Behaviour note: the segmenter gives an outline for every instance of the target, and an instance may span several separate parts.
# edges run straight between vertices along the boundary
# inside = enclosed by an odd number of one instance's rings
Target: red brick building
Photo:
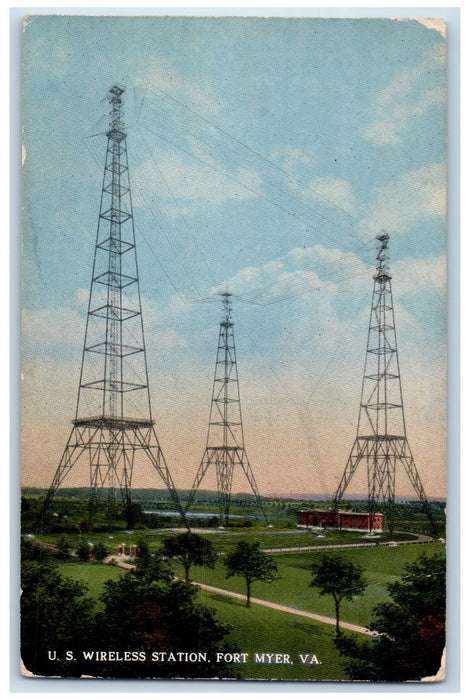
[[[357,529],[370,531],[383,529],[383,515],[379,513],[371,515],[368,513],[359,513],[328,510],[303,510],[297,512],[297,525],[300,527],[329,527],[341,529]]]

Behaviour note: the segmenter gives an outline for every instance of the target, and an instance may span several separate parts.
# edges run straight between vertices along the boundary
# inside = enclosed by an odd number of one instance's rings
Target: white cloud
[[[241,269],[237,274],[211,291],[228,290],[234,294],[247,297],[261,303],[265,303],[285,297],[299,296],[319,288],[328,287],[331,295],[335,293],[336,283],[347,277],[355,277],[368,271],[365,263],[356,255],[336,249],[328,249],[320,245],[307,248],[293,248],[285,255],[257,267],[252,266]]]
[[[405,131],[410,120],[421,116],[433,105],[446,103],[446,92],[445,87],[431,87],[426,84],[427,75],[433,71],[441,69],[445,66],[445,46],[439,46],[434,50],[425,52],[422,62],[417,67],[400,69],[391,82],[377,97],[375,102],[376,118],[361,128],[360,133],[366,139],[379,146],[397,144],[401,142],[401,133]]]
[[[383,229],[389,232],[403,233],[414,227],[420,220],[430,217],[439,217],[443,219],[446,214],[446,167],[442,164],[433,164],[417,170],[406,173],[382,187],[376,188],[366,215],[358,225],[358,230],[379,231]]]
[[[147,108],[151,108],[156,104],[162,101],[164,94],[168,91],[172,98],[176,97],[184,102],[184,106],[190,106],[208,117],[217,116],[220,112],[220,100],[210,97],[209,88],[205,90],[201,87],[201,80],[197,84],[180,74],[173,66],[167,57],[161,57],[157,56],[150,59],[143,73],[136,76],[133,82],[137,89],[136,112],[143,116]]]
[[[356,199],[352,189],[351,183],[345,180],[341,180],[330,176],[325,177],[320,177],[310,183],[309,187],[309,191],[313,191],[313,196],[320,201],[324,205],[342,209],[352,216],[356,215]]]
[[[270,290],[270,295],[274,296],[292,293],[294,294],[298,291],[300,292],[305,289],[305,291],[316,289],[324,285],[319,276],[312,270],[297,270],[292,272],[284,272],[279,275],[277,282],[273,284]]]
[[[297,189],[301,184],[297,177],[302,178],[302,172],[306,167],[311,168],[315,159],[311,150],[309,151],[303,150],[289,146],[282,146],[271,153],[271,160],[280,163],[283,170],[291,176],[289,180],[288,184],[291,189]]]
[[[90,292],[89,288],[78,288],[75,293],[75,301],[78,307],[82,310],[87,310],[88,306],[89,296]]]
[[[34,310],[24,309],[22,315],[22,333],[23,341],[31,344],[36,351],[43,352],[58,346],[62,347],[67,346],[74,349],[82,344],[85,327],[85,318],[72,309],[63,307],[52,309],[42,309]]]
[[[252,199],[260,196],[261,178],[257,172],[248,168],[241,167],[227,178],[223,177],[220,172],[214,172],[207,166],[186,161],[182,156],[173,152],[161,152],[155,155],[155,159],[147,159],[138,166],[132,180],[137,184],[134,188],[134,205],[141,206],[147,203],[146,198],[150,196],[154,197],[155,192],[171,201],[173,197],[177,199],[188,200],[199,200],[204,203],[217,204],[233,199],[238,200]],[[159,169],[155,166],[155,162],[161,163]]]
[[[403,259],[393,264],[394,291],[396,300],[405,295],[422,295],[427,291],[439,292],[443,296],[446,292],[446,276],[447,268],[445,254],[440,256],[423,260],[411,258]]]
[[[157,357],[163,354],[167,354],[183,347],[187,344],[186,340],[174,330],[170,328],[171,329],[153,329],[152,331],[145,334],[147,348],[156,348],[159,350],[155,353]],[[146,351],[150,356],[150,349]]]
[[[47,308],[34,310],[24,309],[22,317],[22,334],[23,344],[28,356],[47,358],[51,361],[68,362],[76,362],[78,368],[84,339],[88,294],[87,290],[78,290],[77,296],[85,313],[81,314],[74,309],[65,307],[55,308]],[[173,329],[164,324],[161,309],[152,301],[142,297],[142,311],[144,323],[144,333],[147,350],[150,356],[153,348],[158,348],[159,353],[168,353],[185,345],[187,341]],[[134,299],[134,304],[133,309],[138,305]]]
[[[250,266],[239,270],[237,274],[231,278],[223,282],[215,288],[211,288],[211,293],[216,293],[227,290],[234,294],[240,295],[255,292],[263,288],[271,286],[279,278],[279,272],[283,270],[284,264],[281,258],[271,261],[260,266]]]
[[[189,201],[218,204],[230,200],[244,200],[259,197],[262,178],[255,166],[244,162],[237,152],[234,163],[226,153],[226,140],[216,125],[220,118],[220,98],[210,97],[210,86],[197,85],[178,73],[167,59],[157,56],[141,77],[136,79],[135,107],[138,139],[142,142],[146,154],[132,175],[134,205],[142,206],[146,196],[154,198],[156,192],[170,202],[172,198]],[[155,143],[155,137],[160,138],[165,145],[157,149],[149,145]],[[178,213],[173,205],[169,204],[167,214],[172,218]],[[169,130],[161,126],[169,123]]]
[[[353,253],[341,250],[337,248],[326,248],[321,245],[317,245],[307,248],[295,248],[290,250],[286,257],[297,263],[302,260],[309,261],[309,264],[317,264],[320,260],[323,265],[326,261],[330,265],[332,270],[339,265],[354,264],[359,262],[363,264],[361,260]]]

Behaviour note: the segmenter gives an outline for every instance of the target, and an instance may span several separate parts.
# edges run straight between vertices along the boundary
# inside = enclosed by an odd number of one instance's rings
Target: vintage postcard
[[[23,18],[23,214],[22,323],[21,670],[28,678],[211,679],[301,681],[442,681],[445,677],[446,614],[446,25],[442,19],[364,19],[245,17],[33,15]]]

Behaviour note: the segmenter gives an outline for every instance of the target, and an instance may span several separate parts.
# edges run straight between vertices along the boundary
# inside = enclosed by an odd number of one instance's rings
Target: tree
[[[277,577],[277,566],[273,559],[260,550],[260,546],[259,542],[251,543],[245,540],[241,540],[238,544],[235,550],[227,556],[224,563],[227,569],[226,578],[236,575],[244,577],[246,582],[246,606],[250,608],[251,586],[254,581],[273,582]]]
[[[400,580],[388,585],[391,602],[381,603],[376,607],[370,628],[379,633],[372,642],[360,643],[347,635],[335,642],[342,656],[349,657],[345,670],[352,680],[387,681],[393,682],[419,680],[426,676],[435,675],[439,669],[445,644],[446,589],[446,571],[444,555],[427,556],[423,554],[417,561],[405,567],[405,573]]]
[[[71,553],[71,548],[69,543],[67,539],[63,536],[58,540],[57,545],[58,555],[60,559],[65,561],[70,557]]]
[[[103,562],[105,558],[109,555],[109,550],[103,542],[99,542],[94,545],[92,552],[93,559],[97,562]]]
[[[217,558],[217,554],[210,541],[194,533],[188,531],[175,536],[170,536],[162,538],[163,547],[162,551],[165,557],[177,559],[183,565],[185,573],[185,581],[189,582],[189,575],[190,567],[195,564],[214,568]]]
[[[84,562],[89,561],[91,553],[91,544],[84,540],[81,540],[77,548],[76,553],[80,561]]]
[[[173,571],[168,561],[164,556],[161,550],[151,554],[147,543],[143,540],[138,546],[137,552],[138,552],[135,562],[135,573],[139,578],[148,583],[155,581],[170,583],[174,580],[174,576]]]
[[[96,617],[94,648],[131,651],[142,655],[139,664],[124,661],[118,664],[105,662],[93,665],[94,673],[103,677],[180,678],[233,677],[234,673],[230,666],[216,660],[216,652],[239,651],[232,643],[229,647],[225,639],[230,630],[229,626],[218,621],[213,610],[197,602],[198,588],[168,577],[167,563],[157,554],[154,561],[162,564],[161,575],[157,575],[157,566],[125,574],[118,580],[106,581],[101,599],[103,610]],[[201,652],[207,655],[207,661],[195,662],[187,657]],[[171,652],[176,658],[168,658]]]
[[[147,541],[140,539],[137,543],[137,555],[135,559],[135,564],[137,569],[145,569],[149,564],[151,559],[151,555],[149,547]]]
[[[36,545],[29,543],[22,547],[21,588],[21,657],[26,668],[35,675],[54,676],[61,675],[78,676],[85,672],[80,662],[80,650],[90,648],[92,641],[93,618],[92,614],[93,604],[88,597],[85,585],[60,574],[55,563]],[[65,651],[73,649],[76,654],[77,662],[73,664],[65,660]],[[49,652],[56,656],[56,660],[49,658]]]
[[[125,506],[122,512],[122,516],[123,516],[126,522],[126,528],[130,530],[135,528],[134,527],[139,523],[146,519],[145,518],[142,506],[139,502],[129,501]]]
[[[21,558],[21,562],[32,561],[44,563],[52,561],[53,553],[49,547],[41,546],[34,535],[29,534],[22,537],[20,545]]]
[[[314,563],[312,566],[312,579],[310,586],[318,588],[320,595],[332,595],[335,604],[336,624],[336,636],[341,634],[339,623],[340,619],[340,604],[343,599],[351,601],[356,596],[363,594],[367,585],[363,577],[362,569],[352,562],[336,556],[324,555],[321,559],[319,564]]]

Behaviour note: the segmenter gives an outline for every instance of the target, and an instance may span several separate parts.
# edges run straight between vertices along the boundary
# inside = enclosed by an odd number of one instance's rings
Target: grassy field
[[[215,610],[218,618],[232,626],[228,640],[237,644],[240,651],[247,654],[247,663],[234,665],[244,679],[346,680],[342,667],[342,661],[333,643],[335,627],[253,604],[249,609],[243,601],[199,589],[198,599]],[[405,565],[415,560],[422,554],[444,552],[444,545],[437,543],[416,545],[402,545],[395,547],[370,547],[335,550],[335,556],[352,560],[363,568],[368,587],[364,596],[358,597],[351,602],[343,601],[341,608],[341,618],[346,621],[367,626],[370,622],[373,608],[387,598],[387,584],[401,577]],[[278,564],[280,579],[270,584],[255,582],[252,588],[252,596],[308,611],[335,617],[332,596],[320,596],[317,590],[309,586],[312,563],[322,556],[322,552],[298,552],[273,556]],[[63,574],[87,584],[92,598],[98,600],[106,580],[115,579],[126,574],[125,570],[113,566],[91,563],[67,562],[59,565]],[[214,570],[201,567],[191,567],[191,580],[245,594],[245,581],[237,576],[226,580],[223,557],[219,557]],[[288,654],[292,664],[263,664],[254,662],[254,652]],[[315,654],[320,664],[301,664],[300,655]],[[176,575],[182,575],[182,569],[174,564]]]
[[[248,654],[247,663],[233,665],[244,679],[287,680],[340,680],[346,678],[342,668],[340,657],[333,643],[334,627],[259,606],[246,607],[245,602],[220,595],[206,592],[200,589],[198,595],[198,601],[214,609],[218,618],[231,625],[232,629],[227,638],[227,643],[235,643],[241,652]],[[97,600],[103,589],[105,581],[125,575],[125,570],[107,565],[84,563],[67,563],[60,564],[61,573],[79,581],[85,582],[93,599]],[[254,663],[254,653],[270,653],[289,654],[292,664],[270,664]],[[300,654],[315,654],[320,664],[302,664],[299,658]]]
[[[219,551],[225,551],[231,547],[235,547],[239,541],[244,540],[251,542],[258,541],[263,549],[281,548],[303,546],[318,546],[330,544],[344,544],[361,543],[365,541],[363,532],[343,531],[329,530],[324,533],[319,530],[313,531],[302,529],[292,529],[281,531],[263,529],[242,528],[216,532],[201,532],[200,535],[211,541],[215,548]],[[161,538],[168,535],[168,532],[151,532],[146,535],[142,535],[142,539],[146,540],[153,549],[160,546]],[[402,538],[396,533],[393,537],[384,533],[380,538],[380,542],[400,539],[414,539],[413,537],[405,534]]]
[[[324,533],[302,529],[274,530],[260,528],[235,528],[224,531],[198,531],[202,536],[211,541],[217,551],[227,551],[234,548],[239,541],[259,542],[263,549],[268,549],[305,546],[318,546],[334,544],[352,544],[365,542],[364,533],[354,532],[329,530]],[[127,547],[142,540],[146,542],[153,551],[161,547],[162,538],[173,534],[171,530],[137,530],[133,532],[123,531],[95,534],[86,537],[92,542],[104,542],[111,553],[116,552],[119,543],[125,543]],[[382,541],[414,539],[411,535],[395,533],[393,537],[384,533],[379,539]],[[55,545],[62,535],[41,535],[41,540]],[[74,549],[82,538],[77,535],[65,537]]]
[[[259,606],[246,607],[242,601],[211,593],[200,591],[200,601],[215,609],[218,618],[232,625],[233,629],[228,638],[228,642],[236,642],[241,652],[248,653],[247,664],[233,664],[245,679],[286,680],[339,680],[346,679],[342,666],[343,662],[333,643],[334,635],[334,628],[323,624]],[[291,664],[262,664],[254,662],[254,652],[289,654]],[[315,654],[320,664],[302,664],[299,658],[300,654]]]
[[[381,547],[350,548],[342,550],[334,550],[336,556],[351,560],[364,569],[364,575],[368,583],[366,593],[350,602],[344,600],[341,606],[341,617],[345,621],[363,625],[369,625],[374,607],[387,598],[387,584],[401,577],[405,565],[415,560],[422,554],[430,554],[444,551],[444,545],[437,543],[415,545],[401,545],[393,548]],[[255,582],[252,587],[252,596],[308,611],[334,617],[334,608],[331,596],[321,596],[318,591],[310,586],[312,564],[319,561],[324,552],[298,552],[273,556],[279,568],[279,579],[271,583]],[[98,599],[105,581],[111,578],[115,579],[122,575],[124,570],[106,565],[73,562],[61,564],[61,569],[64,574],[87,583],[92,597]],[[226,578],[223,557],[220,557],[214,570],[195,566],[191,568],[190,574],[193,581],[244,594],[245,590],[245,581],[239,577]],[[182,568],[174,563],[175,573],[180,577],[183,573]]]
[[[368,587],[364,595],[356,598],[351,602],[343,601],[341,607],[341,618],[348,622],[367,626],[370,622],[373,609],[377,604],[387,598],[387,584],[401,577],[405,564],[415,561],[422,553],[431,554],[444,551],[444,545],[437,543],[417,545],[403,545],[392,548],[384,547],[372,547],[335,550],[335,556],[351,560],[363,568]],[[310,587],[312,564],[320,559],[322,552],[299,552],[273,556],[278,566],[280,578],[272,583],[255,582],[252,587],[252,596],[312,612],[334,617],[334,604],[331,596],[321,596],[315,588]],[[213,570],[202,567],[192,567],[190,572],[191,580],[240,593],[245,593],[245,581],[239,577],[225,578],[225,568],[221,557]],[[182,575],[182,568],[175,565],[176,575]]]
[[[86,584],[89,590],[90,597],[97,601],[103,590],[104,584],[107,580],[117,580],[125,573],[125,569],[120,568],[104,564],[95,563],[63,562],[59,567],[62,574]],[[98,601],[96,606],[99,607]]]

